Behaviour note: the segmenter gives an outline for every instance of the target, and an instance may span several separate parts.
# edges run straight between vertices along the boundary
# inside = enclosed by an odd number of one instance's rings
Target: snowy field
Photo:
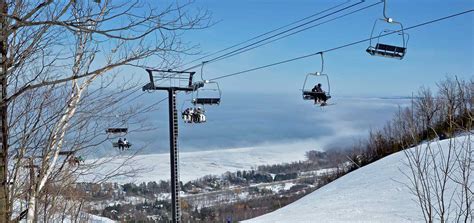
[[[418,204],[412,199],[416,198],[410,192],[410,190],[402,183],[408,183],[408,179],[402,174],[402,170],[408,174],[409,170],[405,163],[407,159],[403,152],[399,152],[346,175],[291,204],[268,214],[246,221],[250,223],[269,222],[372,222],[425,222]],[[443,140],[440,144],[445,152],[446,151],[449,140]],[[466,140],[466,136],[455,138],[458,142]],[[447,184],[452,188],[453,184]]]

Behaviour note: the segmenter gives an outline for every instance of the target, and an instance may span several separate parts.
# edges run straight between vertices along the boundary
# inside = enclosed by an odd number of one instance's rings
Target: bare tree
[[[469,135],[462,139],[456,138],[451,138],[447,141],[441,143],[437,142],[424,144],[411,149],[404,150],[407,160],[407,164],[409,171],[404,173],[409,180],[408,187],[414,196],[422,212],[426,222],[470,222],[474,219],[472,205],[474,198],[472,188],[474,181],[472,177],[472,142]]]
[[[98,1],[83,0],[57,1],[46,0],[42,2],[15,0],[8,1],[2,0],[0,5],[3,10],[1,16],[2,24],[2,65],[5,69],[1,76],[9,85],[9,94],[2,94],[2,107],[6,109],[1,120],[8,120],[8,124],[1,136],[9,142],[2,147],[3,164],[9,168],[2,174],[0,198],[6,198],[0,207],[0,222],[21,218],[25,213],[21,205],[13,205],[25,203],[27,222],[32,222],[40,216],[38,207],[43,209],[41,217],[47,221],[59,216],[54,213],[60,213],[67,209],[76,214],[68,218],[80,217],[79,209],[83,206],[81,199],[68,199],[67,194],[71,194],[72,186],[81,173],[108,161],[103,159],[83,165],[72,165],[70,159],[77,154],[88,154],[108,139],[103,128],[115,121],[110,119],[119,112],[123,119],[134,117],[138,123],[136,114],[143,110],[135,108],[121,108],[119,102],[133,93],[134,84],[125,84],[134,78],[129,76],[121,83],[116,82],[119,70],[123,66],[143,67],[152,60],[154,67],[166,67],[178,63],[180,54],[192,52],[193,48],[180,40],[184,31],[203,28],[209,24],[207,11],[191,10],[192,2],[158,5],[154,2],[136,0],[121,2],[108,0]],[[131,174],[117,169],[103,176],[108,177],[119,174]],[[64,157],[64,152],[70,152]]]
[[[434,97],[430,89],[428,88],[423,87],[419,90],[417,100],[415,100],[414,104],[414,108],[416,112],[416,116],[421,119],[422,125],[421,124],[421,129],[426,130],[426,129],[430,130],[434,126],[431,126],[439,120],[434,120],[436,113],[438,112],[440,108],[440,104],[438,100]]]
[[[472,176],[473,152],[471,135],[473,119],[472,100],[469,91],[472,87],[472,82],[461,81],[450,77],[438,84],[439,92],[435,101],[429,90],[422,89],[416,103],[415,112],[421,116],[424,128],[420,130],[413,129],[413,137],[420,137],[426,139],[425,143],[410,149],[404,150],[407,161],[408,171],[403,172],[409,181],[407,186],[415,197],[426,222],[472,222],[474,218],[472,205],[474,200],[474,195],[472,190],[474,183]],[[431,131],[438,137],[437,129],[450,134],[452,138],[445,141],[438,141],[436,137],[434,142],[429,136],[424,136],[423,132]],[[431,122],[432,118],[438,116],[437,122]],[[457,134],[465,134],[467,135],[454,138]]]

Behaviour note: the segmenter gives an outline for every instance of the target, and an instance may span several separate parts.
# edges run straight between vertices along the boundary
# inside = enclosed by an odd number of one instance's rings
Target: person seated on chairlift
[[[200,113],[199,116],[199,122],[205,122],[206,120],[206,118],[204,114],[202,113]]]
[[[200,112],[200,108],[198,107],[199,108],[194,108],[192,109],[191,118],[192,122],[198,123],[199,121]]]
[[[322,93],[320,94],[316,94],[314,98],[315,102],[315,104],[320,103],[322,104],[320,105],[325,105],[327,100],[327,95],[326,97],[325,91],[322,90],[322,85],[323,84],[319,83],[312,88],[312,92],[318,93]]]
[[[119,137],[118,142],[118,147],[120,150],[124,150],[124,142],[121,137],[120,139]]]
[[[201,112],[200,108],[198,108],[194,109],[194,111],[192,117],[193,122],[198,123],[200,122],[200,118]]]
[[[130,145],[126,138],[124,138],[123,143],[123,148],[129,148],[130,146]]]
[[[84,162],[84,158],[82,156],[76,157],[78,156],[73,156],[75,157],[72,157],[68,160],[69,164],[73,165],[76,166],[74,165],[78,165],[82,162]]]
[[[192,123],[194,118],[193,117],[195,116],[195,112],[194,108],[188,108],[184,111],[183,115],[185,122]]]
[[[185,122],[188,122],[189,118],[189,108],[185,109],[182,113],[182,117]]]
[[[201,107],[197,107],[196,110],[196,121],[200,123],[203,122],[205,122],[205,118],[204,111]]]

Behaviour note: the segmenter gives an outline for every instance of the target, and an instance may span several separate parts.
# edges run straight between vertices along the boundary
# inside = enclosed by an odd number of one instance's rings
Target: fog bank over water
[[[316,106],[310,101],[303,101],[298,93],[292,95],[238,94],[227,93],[222,96],[222,102],[220,106],[206,106],[207,123],[201,124],[185,124],[180,119],[179,151],[194,151],[224,149],[292,143],[308,141],[308,150],[312,149],[313,142],[322,141],[325,148],[316,148],[321,149],[333,148],[353,143],[363,136],[367,135],[369,130],[382,127],[393,115],[399,108],[410,104],[410,100],[401,98],[342,98],[334,97],[331,101],[334,105],[323,107]],[[148,132],[132,133],[127,136],[137,147],[148,146],[140,153],[165,153],[169,151],[168,132],[168,114],[167,101],[160,104],[160,109],[150,114],[151,124],[157,128]],[[178,113],[188,105],[181,103],[186,99],[181,96],[178,101]],[[157,101],[166,95],[154,96],[153,100]]]

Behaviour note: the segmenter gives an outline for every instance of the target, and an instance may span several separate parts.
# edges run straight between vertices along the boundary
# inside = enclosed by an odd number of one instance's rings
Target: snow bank
[[[244,222],[357,222],[425,222],[420,208],[414,200],[416,198],[404,184],[408,184],[409,180],[402,172],[409,173],[410,169],[406,165],[407,158],[403,152],[398,152],[346,175],[291,204],[268,214],[246,221]],[[444,140],[439,143],[443,151],[447,151],[449,140]],[[466,136],[456,138],[456,142],[466,142],[467,138]],[[418,148],[423,148],[427,145],[423,146]]]

